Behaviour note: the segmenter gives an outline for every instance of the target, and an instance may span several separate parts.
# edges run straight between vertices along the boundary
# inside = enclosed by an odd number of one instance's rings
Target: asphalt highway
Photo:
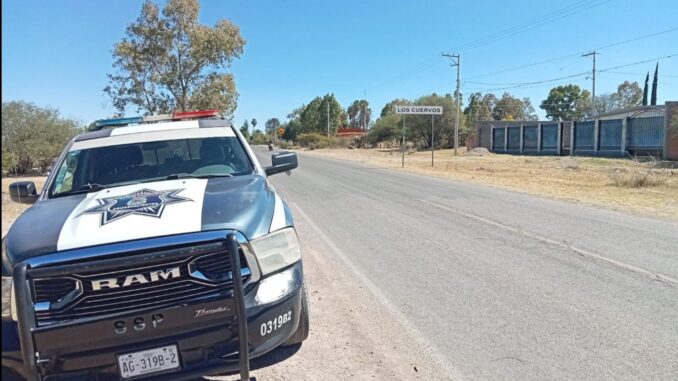
[[[270,177],[271,182],[289,204],[296,218],[303,248],[310,239],[320,242],[312,248],[314,261],[341,263],[342,278],[376,303],[358,306],[364,310],[361,320],[376,330],[391,326],[391,336],[418,347],[437,373],[431,378],[491,380],[631,379],[678,380],[678,224],[521,194],[468,183],[451,181],[323,158],[299,152],[299,167],[289,176],[282,174]],[[257,146],[256,151],[263,165],[270,165],[269,151]],[[312,309],[314,318],[322,320],[323,310]],[[376,345],[377,350],[391,346],[387,340]],[[322,277],[315,276],[315,283],[322,282]]]

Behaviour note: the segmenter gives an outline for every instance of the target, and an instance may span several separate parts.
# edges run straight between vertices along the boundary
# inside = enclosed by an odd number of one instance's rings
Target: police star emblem
[[[164,210],[165,206],[172,204],[194,200],[177,195],[185,189],[175,189],[158,191],[144,188],[128,194],[114,197],[97,199],[98,205],[82,212],[78,216],[89,214],[101,214],[101,218],[100,225],[104,225],[132,214],[160,218]]]

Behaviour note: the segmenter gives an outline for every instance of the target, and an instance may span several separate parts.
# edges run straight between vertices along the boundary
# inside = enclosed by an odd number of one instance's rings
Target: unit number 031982
[[[260,329],[260,333],[262,337],[273,332],[280,328],[284,325],[288,323],[292,320],[292,311],[287,312],[287,313],[280,315],[273,319],[268,321],[261,324]]]

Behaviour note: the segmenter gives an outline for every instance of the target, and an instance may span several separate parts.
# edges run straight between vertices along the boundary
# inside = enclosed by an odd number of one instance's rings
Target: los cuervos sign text
[[[403,114],[426,115],[443,115],[443,106],[402,106],[396,105],[396,114]]]

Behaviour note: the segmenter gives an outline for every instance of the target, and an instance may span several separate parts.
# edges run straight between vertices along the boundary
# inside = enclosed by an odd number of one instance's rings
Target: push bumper
[[[277,347],[289,338],[297,330],[301,308],[302,264],[298,262],[285,270],[264,278],[246,293],[241,292],[244,314],[238,314],[237,298],[210,301],[202,303],[151,311],[133,313],[113,318],[54,328],[39,328],[32,324],[35,320],[31,306],[18,304],[20,323],[2,321],[2,365],[15,371],[30,380],[94,379],[101,380],[120,380],[117,362],[117,355],[177,344],[181,365],[177,371],[147,378],[143,380],[173,380],[194,379],[199,376],[228,372],[249,371],[249,358],[259,356]],[[114,331],[114,323],[140,317],[149,322],[146,330],[121,335]],[[28,300],[27,287],[17,287],[17,301]],[[16,284],[21,284],[22,274],[25,280],[25,268],[19,267],[15,276]],[[157,327],[152,326],[159,316],[163,320]]]

